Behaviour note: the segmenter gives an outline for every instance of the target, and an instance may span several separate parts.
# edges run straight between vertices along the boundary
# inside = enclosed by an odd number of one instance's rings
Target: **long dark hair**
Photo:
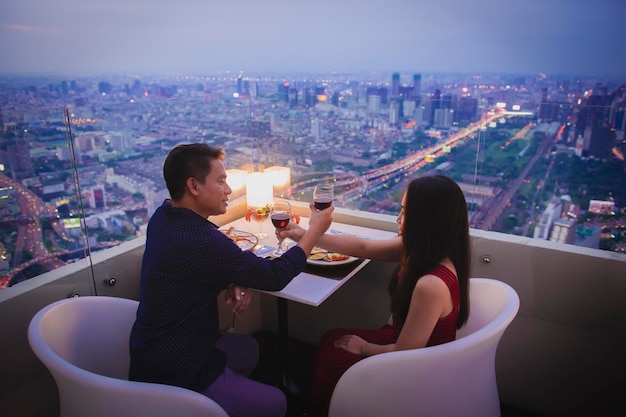
[[[407,316],[414,287],[419,278],[430,271],[446,258],[451,260],[456,270],[460,294],[460,307],[455,327],[460,328],[467,320],[469,313],[469,302],[468,291],[471,256],[468,213],[464,195],[456,182],[443,175],[417,177],[407,185],[402,232],[403,251],[397,279],[392,279],[390,286],[391,306],[394,319],[402,326]]]

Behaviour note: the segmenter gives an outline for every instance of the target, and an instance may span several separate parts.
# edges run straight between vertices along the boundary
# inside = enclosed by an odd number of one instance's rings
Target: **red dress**
[[[329,403],[335,386],[342,374],[352,365],[363,358],[334,346],[334,341],[344,335],[356,335],[371,343],[383,345],[395,343],[402,329],[393,325],[386,325],[377,329],[334,329],[327,332],[322,337],[314,359],[312,380],[311,397],[313,405],[325,415],[327,414]],[[435,269],[427,273],[437,276],[445,282],[450,291],[454,306],[453,311],[445,317],[439,319],[426,345],[433,346],[455,340],[456,334],[456,321],[459,308],[460,298],[457,278],[452,271],[442,265],[438,265]]]

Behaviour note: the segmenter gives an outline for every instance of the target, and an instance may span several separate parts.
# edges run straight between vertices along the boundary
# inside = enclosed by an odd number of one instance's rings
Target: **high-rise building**
[[[297,107],[298,105],[298,91],[295,87],[291,87],[289,90],[288,94],[289,96],[288,100],[289,106],[290,108]]]
[[[381,96],[375,95],[369,95],[368,98],[368,110],[370,113],[374,113],[376,114],[380,113],[381,103],[382,101]]]
[[[537,238],[547,240],[550,238],[553,225],[555,221],[561,217],[562,207],[562,202],[559,198],[554,197],[548,205],[542,214],[540,221],[536,227],[534,231],[534,238]]]
[[[418,99],[420,98],[421,90],[421,74],[414,74],[413,77],[413,89],[412,93],[411,98]]]
[[[576,219],[570,218],[561,218],[554,221],[553,225],[549,240],[555,242],[568,244],[572,244],[575,242],[577,223]]]
[[[398,73],[393,73],[392,76],[392,89],[391,96],[395,98],[399,96],[400,78],[400,74]]]
[[[19,138],[10,141],[7,145],[7,156],[9,168],[13,178],[19,179],[32,178],[34,171],[32,161],[30,156],[29,141],[25,138]]]
[[[379,87],[371,86],[372,87],[367,87],[366,92],[367,101],[369,102],[369,96],[374,95],[379,96],[380,98],[380,103],[383,104],[387,104],[387,98],[388,92],[387,88],[383,87]]]
[[[621,89],[609,94],[606,87],[598,84],[594,89],[592,94],[588,97],[580,108],[576,123],[575,136],[583,138],[582,156],[591,156],[601,159],[607,159],[611,158],[611,151],[615,143],[615,127],[618,120],[614,105],[619,99],[623,93]]]
[[[449,108],[440,108],[435,110],[433,123],[434,127],[447,129],[451,127],[454,119],[454,110]]]
[[[433,96],[429,101],[430,106],[429,111],[429,116],[428,121],[431,126],[434,122],[435,111],[440,108],[441,108],[441,91],[437,88]]]
[[[278,85],[278,96],[280,101],[283,101],[288,102],[289,98],[289,83],[285,82]]]
[[[319,139],[321,135],[321,123],[319,119],[315,118],[311,119],[311,136],[316,137],[314,138]]]
[[[134,147],[134,140],[130,137],[128,133],[123,131],[112,131],[104,135],[106,147],[114,150],[131,149]]]
[[[396,99],[392,99],[390,103],[389,110],[389,122],[391,125],[395,125],[399,123],[400,117],[400,101]]]
[[[271,123],[265,121],[253,120],[251,126],[251,137],[259,139],[266,139],[271,137]]]
[[[416,101],[412,100],[404,100],[402,101],[401,112],[401,116],[407,118],[413,118],[415,113],[416,105]]]
[[[456,102],[454,118],[455,122],[470,122],[476,120],[478,111],[478,99],[471,97],[462,97]]]
[[[239,73],[237,77],[237,93],[240,95],[244,94],[243,93],[243,77],[242,73]]]

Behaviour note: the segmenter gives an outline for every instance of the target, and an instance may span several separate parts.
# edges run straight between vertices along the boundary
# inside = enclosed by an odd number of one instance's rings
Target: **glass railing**
[[[624,129],[625,95],[621,84],[579,79],[563,80],[525,77],[429,76],[424,78],[404,73],[396,86],[391,75],[228,75],[199,77],[115,77],[0,80],[2,179],[0,201],[2,223],[0,247],[1,289],[143,235],[151,214],[168,195],[162,175],[162,162],[171,148],[179,143],[202,142],[225,148],[235,198],[246,193],[235,181],[254,171],[269,173],[276,196],[310,202],[313,185],[325,180],[335,184],[335,205],[347,209],[396,215],[406,182],[415,176],[439,173],[453,177],[465,192],[473,228],[520,235],[625,254],[626,246],[626,177]]]

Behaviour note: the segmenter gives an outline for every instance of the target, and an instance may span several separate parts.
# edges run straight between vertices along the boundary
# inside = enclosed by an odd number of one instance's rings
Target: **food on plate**
[[[323,252],[320,252],[316,253],[312,253],[309,257],[308,259],[313,260],[320,260],[324,259],[327,255],[327,253]]]
[[[243,244],[250,244],[255,247],[258,242],[255,237],[254,239],[249,235],[238,234],[231,225],[227,230],[222,230],[222,232],[232,240],[239,246],[241,246],[240,242],[244,242]]]
[[[331,259],[330,260],[334,262],[338,261],[342,261],[347,259],[350,257],[347,255],[336,253],[330,253],[326,256]]]
[[[312,250],[308,258],[310,260],[317,261],[336,262],[346,260],[350,258],[350,256],[334,252],[331,252],[316,246]]]

